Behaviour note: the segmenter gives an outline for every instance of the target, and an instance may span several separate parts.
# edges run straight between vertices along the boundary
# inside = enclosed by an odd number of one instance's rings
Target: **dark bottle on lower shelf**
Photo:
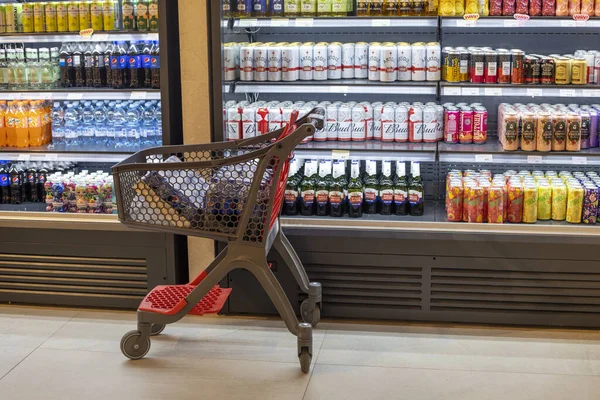
[[[10,204],[10,179],[9,175],[8,170],[5,163],[3,162],[0,167],[0,203],[5,204]]]
[[[406,174],[406,166],[404,161],[397,161],[396,166],[396,176],[394,186],[394,215],[408,215],[408,184]]]
[[[26,200],[29,202],[39,202],[37,182],[37,173],[35,169],[31,168],[25,172],[26,180],[25,178],[24,184],[27,185],[25,192],[26,194]]]
[[[358,218],[362,217],[363,213],[363,200],[364,196],[363,189],[363,185],[360,176],[360,161],[354,159],[351,164],[351,177],[350,181],[348,185],[348,215],[354,218]]]
[[[382,161],[382,168],[381,179],[379,183],[380,210],[380,214],[385,215],[391,215],[393,210],[394,190],[393,182],[391,178],[391,161]]]
[[[377,162],[373,160],[366,160],[366,178],[364,184],[364,205],[363,212],[366,214],[375,214],[377,213],[379,190],[379,183],[377,177]]]
[[[9,172],[10,186],[10,204],[21,204],[22,200],[22,177],[21,172],[17,170],[16,166],[12,165]]]
[[[319,171],[315,186],[315,191],[316,213],[319,216],[329,216],[329,192],[330,186],[331,166],[332,168],[331,160],[321,160],[319,163]]]
[[[284,194],[283,214],[287,215],[292,216],[298,215],[298,178],[297,174],[298,168],[298,163],[296,159],[293,159],[290,163],[289,177],[286,186]]]
[[[346,164],[344,160],[334,160],[333,165],[332,182],[330,186],[329,192],[330,212],[330,216],[335,217],[342,217],[345,212],[346,198],[345,193],[347,185],[346,178]]]
[[[315,212],[315,182],[314,178],[317,171],[317,160],[306,160],[304,167],[304,177],[300,185],[300,202],[299,200],[300,208],[300,214],[304,216],[312,216]]]
[[[415,216],[422,216],[424,213],[424,188],[420,172],[420,162],[411,162],[411,179],[409,191],[409,209],[410,215]]]

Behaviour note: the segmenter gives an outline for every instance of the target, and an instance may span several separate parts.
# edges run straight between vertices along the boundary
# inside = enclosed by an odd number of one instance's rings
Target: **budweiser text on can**
[[[342,46],[342,56],[341,60],[342,74],[342,79],[348,79],[355,78],[355,43],[344,43]]]
[[[393,82],[397,80],[397,49],[395,45],[391,44],[384,44],[381,49],[380,62],[380,82]]]
[[[314,80],[328,80],[328,47],[327,43],[317,43],[313,49],[313,68],[314,74],[313,76]]]
[[[226,108],[226,140],[237,140],[242,138],[242,110],[236,104]]]
[[[330,43],[327,47],[328,54],[327,63],[328,68],[327,79],[333,79],[337,80],[342,78],[342,48],[341,43],[336,42]]]
[[[412,104],[414,105],[410,108],[408,114],[408,142],[423,142],[423,109],[421,106]]]
[[[327,140],[331,140],[333,141],[338,140],[338,105],[334,103],[327,106],[326,111],[326,120],[325,124],[326,138]]]
[[[417,42],[412,44],[411,49],[411,63],[412,81],[425,81],[426,77],[426,48],[425,44],[421,42]]]
[[[381,119],[384,105],[380,102],[375,102],[377,103],[372,103],[373,111],[373,138],[376,140],[381,140],[382,138],[381,123]]]
[[[316,104],[305,103],[298,109],[299,113],[299,117],[306,115],[313,109]],[[306,143],[313,140],[313,136],[309,136],[302,140],[302,143]]]
[[[228,43],[223,46],[223,80],[227,81],[231,81],[236,79],[236,73],[237,67],[236,69],[235,49],[232,44]]]
[[[488,113],[486,109],[482,107],[478,107],[474,109],[473,118],[473,143],[478,144],[482,144],[486,143],[487,139],[487,123]]]
[[[267,81],[268,77],[268,47],[264,45],[256,45],[254,48],[254,76],[253,74],[254,81]]]
[[[355,51],[354,62],[355,68],[354,74],[356,79],[367,79],[369,70],[369,45],[364,42],[360,42],[355,44]]]
[[[252,138],[256,136],[256,120],[255,122],[256,107],[252,105],[248,105],[243,107],[242,112],[242,139]]]
[[[458,129],[460,112],[457,108],[453,106],[445,107],[444,116],[444,141],[447,143],[458,143]]]
[[[352,126],[353,122],[352,117],[352,107],[348,104],[344,103],[339,106],[338,111],[338,141],[350,141],[352,138]]]
[[[402,105],[398,105],[395,110],[395,123],[394,142],[407,142],[408,140],[409,110],[406,106]]]
[[[299,48],[298,44],[288,44],[282,48],[282,81],[298,81],[300,73],[299,58]]]
[[[470,81],[473,83],[483,83],[484,81],[485,57],[484,52],[479,50],[475,50],[471,52],[470,71]]]
[[[435,42],[427,43],[426,50],[426,81],[439,81],[441,78],[441,49],[439,43]]]
[[[255,120],[256,122],[256,135],[263,135],[269,133],[269,111],[267,107],[257,107],[256,110]]]
[[[374,135],[374,111],[373,107],[370,103],[366,102],[359,103],[364,106],[365,114],[365,119],[366,123],[365,128],[366,139],[371,140],[369,139],[373,139]]]
[[[254,61],[254,47],[250,45],[240,47],[240,81],[253,81]]]
[[[380,73],[379,66],[380,68],[381,43],[370,43],[369,50],[368,73],[368,79],[371,81],[380,81]]]
[[[268,106],[269,115],[268,119],[269,127],[269,132],[279,129],[283,127],[283,115],[282,110],[280,106],[274,102],[275,103]]]
[[[473,143],[473,109],[469,107],[461,107],[459,115],[459,143]]]
[[[411,65],[412,67],[411,54],[412,52],[410,44],[405,42],[399,42],[397,45],[397,50],[398,56],[397,60],[398,76],[398,81],[412,81],[412,74]]]
[[[313,80],[314,74],[314,59],[313,55],[314,47],[314,43],[310,42],[301,44],[299,51],[300,60],[299,71],[299,80]]]
[[[444,139],[444,107],[440,105],[436,105],[435,108],[436,108],[437,116],[436,135],[437,141],[440,141]]]
[[[282,46],[278,44],[269,47],[268,52],[268,81],[282,81],[282,56],[281,49],[282,51]]]
[[[438,125],[437,116],[437,111],[435,106],[426,106],[423,112],[423,142],[437,142],[437,123]]]
[[[396,126],[395,117],[395,107],[392,105],[386,105],[382,107],[381,112],[380,130],[381,132],[381,141],[386,142],[393,142],[395,139],[395,124]]]
[[[484,77],[484,83],[497,83],[497,77],[498,73],[497,69],[498,63],[498,56],[496,52],[492,51],[486,51],[485,54]]]
[[[351,137],[352,141],[362,141],[366,140],[366,135],[367,117],[365,107],[361,104],[356,104],[352,109],[352,128]]]

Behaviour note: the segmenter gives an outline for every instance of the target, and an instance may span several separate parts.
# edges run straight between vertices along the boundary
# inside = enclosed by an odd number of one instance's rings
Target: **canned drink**
[[[242,139],[252,138],[256,136],[256,114],[257,108],[253,105],[245,105],[242,110],[241,122],[242,130]]]
[[[409,127],[409,109],[404,105],[398,105],[395,109],[394,118],[395,122],[394,139],[395,142],[407,142],[409,138],[409,133],[408,135]]]
[[[555,84],[571,84],[571,65],[570,61],[566,58],[562,57],[558,57],[554,59],[555,63]]]
[[[583,110],[579,110],[579,114],[581,117],[581,149],[587,149],[591,147],[591,115],[589,111]]]
[[[571,65],[571,84],[578,84],[583,85],[587,83],[587,63],[585,58],[575,58],[570,61]]]
[[[397,45],[397,57],[398,79],[400,81],[412,81],[412,72],[411,68],[412,64],[412,55],[411,44],[404,42],[399,42]]]
[[[0,33],[4,33],[6,30],[6,17],[5,10],[6,8],[4,4],[0,4]]]
[[[540,84],[541,82],[541,71],[542,61],[540,57],[535,57],[532,63],[532,83],[535,84]]]
[[[299,80],[300,76],[299,53],[300,52],[298,44],[288,44],[282,48],[281,53],[281,59],[282,81],[295,81]]]
[[[267,81],[268,77],[268,47],[263,44],[259,44],[254,47],[253,56],[253,81]]]
[[[447,46],[442,48],[441,53],[441,70],[442,68],[441,75],[441,79],[446,82],[446,76],[448,61],[448,55],[449,51],[453,50],[453,48]]]
[[[460,113],[459,109],[453,106],[445,107],[444,116],[444,141],[447,143],[459,143],[459,121]]]
[[[426,77],[426,48],[425,43],[419,42],[417,43],[413,43],[411,47],[411,63],[412,81],[425,81]]]
[[[497,83],[498,67],[497,69],[498,61],[498,54],[493,51],[489,51],[485,53],[484,77],[484,83]]]
[[[460,67],[459,76],[459,82],[468,82],[470,79],[469,75],[470,73],[470,64],[471,56],[470,52],[465,49],[459,50],[459,58],[460,62],[459,63]]]
[[[414,104],[408,111],[408,142],[423,142],[423,108]]]
[[[600,126],[598,121],[599,117],[597,109],[590,108],[588,111],[590,114],[590,148],[598,147],[599,131]]]
[[[461,56],[459,51],[449,50],[447,55],[446,62],[445,73],[446,81],[451,82],[461,82]],[[467,63],[467,76],[468,74],[468,61]]]
[[[367,117],[365,107],[361,104],[356,104],[352,109],[352,128],[351,137],[352,141],[366,141]]]
[[[594,77],[595,83],[600,84],[600,52],[599,52],[595,54],[594,63]]]
[[[68,30],[71,32],[77,32],[80,30],[79,11],[79,2],[68,2]]]
[[[534,82],[534,65],[538,63],[536,63],[536,58],[528,55],[524,57],[523,66],[524,83],[529,84],[533,84]],[[538,84],[539,82],[539,77],[538,79]]]
[[[511,49],[511,84],[524,84],[524,64],[525,54],[522,50],[516,49]]]
[[[435,108],[436,108],[437,116],[436,135],[437,141],[440,141],[444,139],[444,107],[440,105],[436,105]]]
[[[536,151],[536,141],[535,118],[534,114],[530,111],[526,111],[521,114],[521,149],[524,151]]]
[[[364,42],[360,42],[355,44],[354,63],[354,77],[357,79],[367,79],[369,71],[369,45]]]
[[[438,122],[437,118],[438,114],[435,106],[426,106],[423,112],[423,141],[430,143],[437,142],[437,128]]]
[[[487,110],[483,107],[478,107],[474,109],[473,116],[473,143],[478,144],[482,144],[486,143],[487,139],[487,124],[488,114]]]
[[[426,49],[426,81],[440,81],[441,77],[441,51],[440,44],[436,42],[432,42],[427,44]]]
[[[353,79],[355,76],[355,43],[344,43],[342,46],[341,69],[342,67],[341,77],[344,79]]]
[[[235,49],[231,43],[229,43],[224,45],[223,50],[223,81],[234,81],[236,78],[236,73],[237,69],[236,66],[235,53],[234,55]]]
[[[553,58],[549,57],[542,57],[540,65],[540,84],[555,84],[555,62]]]
[[[240,48],[240,81],[253,81],[254,77],[254,46],[250,45],[245,45]]]
[[[300,57],[300,61],[299,80],[313,80],[314,72],[314,56],[313,58],[314,43],[308,42],[301,45],[299,49]]]
[[[536,136],[536,150],[542,152],[547,152],[551,151],[552,145],[553,128],[552,121],[552,115],[548,112],[543,111],[535,114]]]
[[[104,27],[102,8],[102,1],[92,1],[90,5],[90,9],[91,27],[94,31],[103,31]]]
[[[473,142],[473,122],[474,112],[472,108],[468,107],[461,107],[459,113],[459,143],[464,144]]]
[[[370,44],[369,49],[368,74],[368,79],[371,81],[380,81],[380,69],[379,71],[380,66],[381,52],[382,47],[380,43],[375,42]]]
[[[34,3],[24,3],[22,6],[21,22],[22,26],[22,31],[26,33],[30,33],[34,32]]]
[[[383,109],[384,105],[381,102],[371,103],[373,110],[373,139],[378,140],[382,140],[382,125],[381,125]],[[393,128],[392,126],[392,140],[393,142]],[[393,117],[392,119],[392,124],[393,126]],[[386,106],[390,106],[387,103]]]
[[[582,118],[578,113],[570,112],[567,117],[567,128],[566,145],[565,147],[566,151],[581,151],[581,128]]]
[[[22,19],[23,11],[23,4],[17,3],[13,3],[11,4],[6,4],[5,8],[6,30],[7,33],[14,33],[23,28],[21,28],[23,17]]]
[[[567,132],[567,117],[563,112],[558,112],[553,115],[552,120],[553,127],[552,138],[552,142],[551,151],[565,151],[565,144]]]
[[[57,19],[57,7],[58,3],[52,2],[53,3],[47,2],[49,3],[45,3],[44,8],[46,32],[58,32]]]
[[[273,45],[268,48],[268,70],[267,77],[268,81],[273,81],[277,82],[282,80],[282,52],[281,50],[282,46],[278,45]]]
[[[328,55],[327,60],[327,79],[337,80],[342,78],[342,48],[341,43],[336,42],[330,43],[327,47],[327,53]]]
[[[89,29],[91,26],[91,21],[90,2],[84,1],[80,1],[79,4],[79,24],[80,30]]]
[[[103,3],[103,26],[105,31],[111,31],[115,29],[116,11],[115,4],[115,0],[105,0]]]
[[[334,103],[327,106],[326,109],[326,120],[325,124],[326,140],[334,141],[338,140],[338,131],[339,127],[338,118],[338,105]]]
[[[381,138],[380,136],[382,142],[392,142],[395,140],[396,126],[395,116],[396,108],[392,105],[386,105],[381,107],[380,126]]]
[[[328,43],[318,43],[314,46],[313,53],[314,72],[313,76],[314,80],[327,80],[329,72],[328,67]],[[337,64],[339,65],[341,69],[341,65]]]
[[[57,32],[68,32],[68,2],[60,2],[56,4]]]
[[[338,111],[338,141],[352,141],[353,121],[353,106],[346,103],[344,103],[339,106]]]
[[[473,83],[484,83],[485,71],[485,52],[478,50],[471,51],[470,69],[469,73],[470,77],[470,81]]]
[[[374,110],[372,105],[368,102],[362,102],[361,105],[363,105],[365,112],[365,119],[366,123],[365,128],[366,139],[371,141],[374,137]]]
[[[380,82],[393,82],[397,80],[397,49],[395,45],[391,44],[387,44],[382,46],[380,56],[380,64],[379,68],[380,72]]]
[[[497,51],[498,57],[498,72],[497,83],[510,83],[511,81],[512,60],[510,52],[508,50],[500,49]]]
[[[242,111],[238,105],[234,104],[226,109],[226,140],[237,140],[242,139]]]
[[[256,125],[256,136],[267,134],[269,131],[269,110],[267,106],[256,107],[255,121]]]

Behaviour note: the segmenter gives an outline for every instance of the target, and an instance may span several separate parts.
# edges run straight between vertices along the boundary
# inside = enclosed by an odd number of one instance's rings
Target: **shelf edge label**
[[[577,156],[572,156],[571,162],[575,165],[587,165],[587,157]]]
[[[348,160],[350,157],[350,151],[346,150],[332,150],[331,157],[332,159],[337,160]]]
[[[29,154],[19,154],[17,160],[20,161],[29,161],[31,157],[31,155]]]
[[[476,154],[475,157],[475,161],[478,162],[482,162],[486,163],[489,162],[493,162],[493,155],[491,154]]]
[[[480,94],[480,89],[478,88],[463,87],[461,92],[462,94],[462,96],[479,96]]]
[[[460,96],[461,94],[461,88],[459,87],[444,87],[443,94],[445,96]]]
[[[543,162],[543,156],[529,155],[527,157],[527,163],[530,164],[542,164]]]
[[[527,88],[527,96],[536,97],[542,96],[543,94],[543,90],[541,89],[537,89]]]
[[[312,27],[314,23],[314,22],[313,18],[299,18],[295,20],[295,26],[298,27]]]
[[[376,18],[371,21],[371,26],[376,27],[387,27],[391,26],[391,20],[387,19],[382,19]]]

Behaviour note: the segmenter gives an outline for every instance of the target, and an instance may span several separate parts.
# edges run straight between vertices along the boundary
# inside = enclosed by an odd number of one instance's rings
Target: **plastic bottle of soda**
[[[152,88],[152,70],[151,51],[152,47],[151,42],[147,41],[143,44],[142,54],[142,58],[143,78],[144,76],[143,83],[143,87],[148,88]]]
[[[10,204],[20,204],[22,201],[22,179],[20,171],[16,167],[15,165],[12,165],[9,171],[10,188]]]
[[[73,59],[71,51],[68,43],[64,43],[61,47],[59,51],[60,80],[60,86],[65,87],[70,87],[74,86],[74,80]]]
[[[6,119],[6,114],[7,108],[6,101],[0,101],[0,146],[4,147],[7,146],[7,140]]]
[[[73,53],[72,58],[73,58],[74,82],[74,86],[79,87],[85,87],[85,65],[83,53],[81,46],[76,44],[73,49]]]
[[[32,101],[29,109],[27,113],[28,124],[29,140],[31,146],[41,146],[43,143],[43,136],[42,115],[39,101]]]
[[[24,102],[19,102],[16,111],[15,116],[16,146],[22,148],[29,147],[30,143],[29,135],[28,120],[28,112],[26,106]]]
[[[106,80],[105,87],[112,87],[113,85],[112,74],[112,60],[113,44],[109,42],[109,43],[106,44],[104,51],[104,64],[106,72]]]
[[[92,53],[92,46],[90,42],[85,45],[84,56],[85,80],[85,87],[94,87],[94,67],[95,61],[94,57]]]
[[[44,167],[37,172],[37,181],[36,179],[37,189],[38,201],[40,202],[44,202],[45,200],[45,184],[47,180],[47,176],[48,172]]]
[[[120,58],[121,56],[119,43],[115,43],[112,49],[111,56],[111,67],[112,87],[118,89],[123,87],[123,78],[120,69]]]
[[[0,203],[5,204],[10,204],[10,180],[7,167],[6,162],[2,161],[0,164]]]
[[[134,89],[141,88],[143,84],[144,80],[143,75],[144,71],[142,67],[142,58],[135,43],[131,41],[128,52],[128,56],[129,88]]]
[[[16,136],[15,113],[15,102],[9,100],[6,115],[6,122],[7,142],[7,146],[12,147],[16,146]]]
[[[152,66],[151,71],[151,88],[156,89],[160,89],[160,58],[158,41],[154,41],[154,43],[151,52],[151,62]]]
[[[100,88],[106,86],[107,78],[105,60],[104,53],[100,43],[96,43],[93,50],[92,54],[93,64],[92,81],[93,87]]]
[[[26,195],[27,201],[32,202],[39,202],[39,198],[37,180],[37,171],[33,168],[29,168],[26,172],[26,182],[27,186]]]

